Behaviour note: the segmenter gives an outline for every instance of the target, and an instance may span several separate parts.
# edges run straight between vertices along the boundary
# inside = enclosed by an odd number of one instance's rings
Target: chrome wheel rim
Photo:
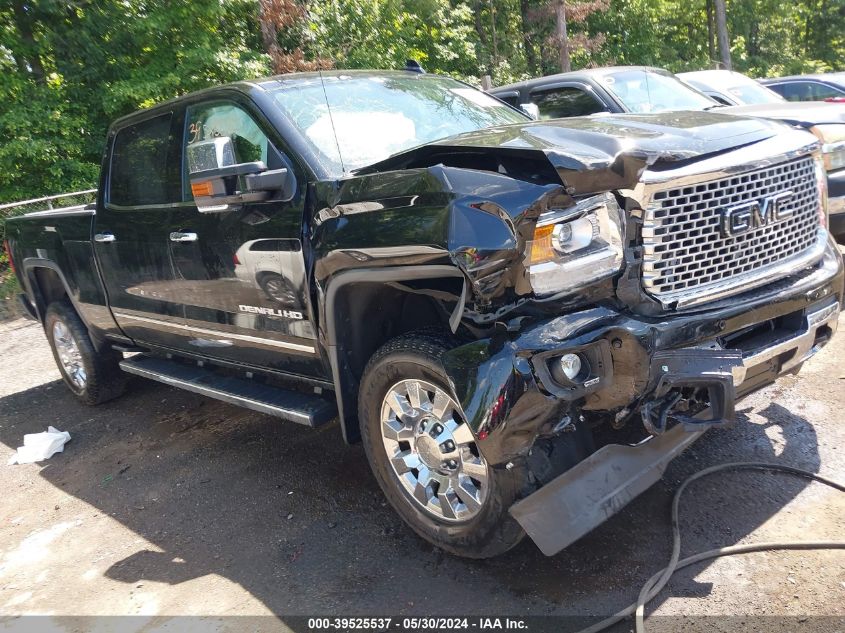
[[[479,452],[472,431],[460,415],[458,406],[445,391],[426,381],[411,379],[399,382],[388,390],[381,407],[381,428],[382,440],[393,471],[415,504],[437,519],[450,522],[466,521],[477,515],[485,503],[489,485],[489,471],[486,462]]]
[[[62,369],[73,385],[82,390],[86,386],[87,376],[78,346],[69,329],[62,321],[56,321],[53,327],[53,339],[60,361]]]
[[[288,286],[282,278],[271,278],[265,282],[264,287],[268,295],[274,300],[285,303],[292,303],[295,299],[293,291]]]

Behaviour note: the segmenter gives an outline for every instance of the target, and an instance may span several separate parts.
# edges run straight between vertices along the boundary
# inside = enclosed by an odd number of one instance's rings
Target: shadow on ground
[[[76,403],[59,382],[44,385],[0,399],[0,442],[16,447],[25,433],[41,431],[50,422],[74,436],[64,453],[46,462],[40,473],[47,481],[104,512],[163,551],[140,550],[108,568],[107,577],[121,582],[158,581],[175,585],[206,574],[218,574],[234,581],[280,616],[302,614],[432,614],[608,615],[632,600],[642,583],[669,557],[671,544],[668,516],[671,494],[683,477],[712,464],[738,460],[775,461],[815,471],[820,467],[815,430],[805,419],[773,403],[760,412],[766,424],[744,422],[729,430],[711,431],[672,465],[665,478],[615,517],[559,555],[547,559],[527,540],[505,556],[489,561],[464,561],[441,553],[412,534],[384,502],[360,446],[345,447],[335,423],[315,431],[137,379],[123,398],[91,410]],[[773,481],[758,474],[736,473],[696,484],[683,508],[686,553],[735,543],[767,520],[805,487],[805,482],[785,477]],[[711,588],[685,576],[672,585],[672,595],[705,596]],[[784,441],[782,453],[775,455],[765,427],[778,427]]]

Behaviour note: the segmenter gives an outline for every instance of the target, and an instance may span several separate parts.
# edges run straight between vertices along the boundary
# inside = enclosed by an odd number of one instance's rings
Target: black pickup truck
[[[549,555],[573,542],[659,478],[669,460],[709,428],[731,423],[736,399],[798,368],[834,334],[843,294],[843,262],[825,227],[824,173],[816,137],[775,122],[700,111],[535,121],[496,99],[449,78],[406,72],[342,72],[273,77],[198,92],[122,118],[109,131],[96,205],[22,215],[8,223],[8,246],[31,317],[41,320],[66,383],[83,403],[97,404],[120,395],[128,372],[313,427],[337,419],[346,442],[363,441],[374,475],[396,511],[423,538],[459,556],[486,557],[507,551],[527,533]]]

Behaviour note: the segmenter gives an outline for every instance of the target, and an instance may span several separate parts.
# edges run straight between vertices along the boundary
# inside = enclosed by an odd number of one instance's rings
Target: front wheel
[[[509,550],[523,538],[524,532],[507,511],[525,485],[523,470],[491,467],[480,453],[474,435],[451,392],[440,358],[447,349],[440,338],[424,334],[409,334],[393,339],[378,351],[369,362],[362,379],[359,397],[359,415],[366,454],[378,482],[389,502],[414,531],[433,544],[456,555],[474,558],[491,557]]]
[[[125,388],[125,373],[119,368],[120,354],[110,349],[97,352],[90,338],[87,329],[71,305],[65,302],[54,302],[48,306],[45,317],[45,332],[56,362],[65,383],[80,401],[89,405],[96,405],[119,396]]]

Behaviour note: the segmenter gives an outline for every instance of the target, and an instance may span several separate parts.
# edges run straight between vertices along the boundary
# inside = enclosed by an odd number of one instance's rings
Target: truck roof
[[[647,66],[610,66],[612,67],[591,68],[539,77],[492,88],[490,92],[494,94],[498,92],[510,89],[514,90],[561,81],[572,80],[585,77],[590,78],[597,79],[616,72],[635,71],[639,70],[657,73],[666,75],[670,73],[664,69]]]

